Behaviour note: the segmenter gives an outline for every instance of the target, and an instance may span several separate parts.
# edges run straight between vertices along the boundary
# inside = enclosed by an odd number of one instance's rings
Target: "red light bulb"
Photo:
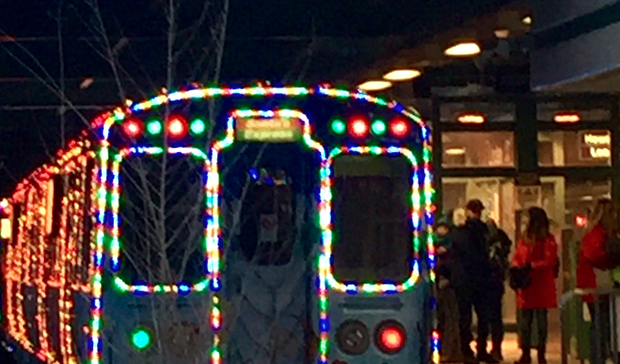
[[[587,219],[585,216],[581,215],[576,215],[575,218],[575,225],[582,228],[586,226],[587,224]]]
[[[397,137],[403,137],[407,135],[409,131],[409,127],[406,121],[405,121],[401,119],[396,119],[391,122],[390,126],[390,130],[393,135]]]
[[[365,119],[359,118],[357,118],[353,120],[352,119],[350,131],[351,129],[351,134],[355,137],[361,138],[367,136],[369,132],[369,126]]]
[[[176,117],[171,117],[169,120],[168,127],[168,131],[171,136],[175,137],[179,137],[186,133],[186,129],[185,124],[182,118],[178,117],[174,116]]]
[[[142,128],[141,123],[133,119],[130,119],[124,123],[123,126],[124,131],[126,135],[132,138],[134,138],[138,136],[142,133]]]
[[[400,330],[396,328],[392,327],[387,327],[381,332],[380,339],[383,347],[390,351],[397,351],[401,349],[404,343],[404,338]]]

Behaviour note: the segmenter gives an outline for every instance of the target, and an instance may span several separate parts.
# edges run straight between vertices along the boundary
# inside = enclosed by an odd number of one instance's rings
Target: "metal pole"
[[[615,308],[615,303],[617,295],[614,293],[609,294],[609,302],[610,332],[610,344],[609,346],[611,350],[611,356],[614,363],[618,364],[617,336],[617,332],[616,321],[617,314]]]

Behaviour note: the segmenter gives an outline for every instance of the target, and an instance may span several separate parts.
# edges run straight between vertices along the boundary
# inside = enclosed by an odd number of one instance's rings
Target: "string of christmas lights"
[[[121,261],[120,254],[121,248],[120,244],[121,234],[119,223],[119,209],[121,192],[120,179],[120,166],[125,159],[133,157],[150,156],[158,156],[164,154],[164,149],[160,147],[130,147],[122,150],[114,156],[111,169],[112,177],[112,185],[110,193],[110,207],[113,224],[110,233],[110,251],[111,269],[116,275],[120,271]],[[140,284],[136,285],[125,282],[122,278],[117,275],[114,280],[116,287],[124,292],[130,292],[136,295],[146,295],[154,293],[177,293],[183,295],[193,292],[203,292],[208,286],[208,280],[206,279],[191,285],[183,283],[173,284]],[[178,154],[188,156],[192,156],[203,162],[205,172],[208,172],[208,158],[201,150],[191,147],[169,147],[166,154],[173,155]],[[207,229],[203,229],[205,234],[204,239],[207,240]]]

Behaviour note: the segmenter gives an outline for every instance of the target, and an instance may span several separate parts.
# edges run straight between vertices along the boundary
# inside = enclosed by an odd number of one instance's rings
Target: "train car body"
[[[2,257],[5,280],[5,326],[10,336],[35,360],[51,363],[205,363],[419,363],[438,362],[438,336],[432,318],[432,288],[434,263],[430,131],[418,115],[395,102],[361,93],[322,85],[314,87],[258,86],[248,87],[196,87],[166,94],[107,113],[94,121],[91,129],[64,155],[23,181],[3,211],[11,229]],[[153,171],[169,180],[160,184]],[[34,263],[26,253],[37,251]],[[216,116],[209,101],[218,103]]]
[[[91,280],[95,265],[92,253],[92,243],[94,235],[94,208],[92,204],[97,188],[97,181],[94,175],[95,157],[91,150],[92,141],[85,134],[77,140],[72,141],[67,151],[59,153],[53,162],[39,168],[21,182],[9,200],[5,200],[2,221],[3,312],[5,332],[24,350],[18,352],[20,364],[34,360],[52,363],[76,363],[87,354],[86,346],[78,344],[86,342],[90,315]]]

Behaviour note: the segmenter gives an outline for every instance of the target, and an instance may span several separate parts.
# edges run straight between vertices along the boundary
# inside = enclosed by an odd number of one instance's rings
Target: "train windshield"
[[[121,216],[123,231],[123,240],[121,256],[121,276],[133,282],[142,281],[175,282],[182,280],[193,282],[202,277],[203,257],[203,218],[205,201],[201,178],[203,167],[201,162],[187,157],[168,156],[165,160],[161,158],[131,158],[126,160],[121,168],[122,184]]]
[[[230,234],[230,227],[234,232],[232,242],[233,249],[240,251],[245,260],[261,266],[281,266],[289,263],[293,257],[295,245],[299,242],[304,248],[311,244],[311,234],[306,233],[311,222],[312,211],[309,200],[318,174],[314,154],[306,148],[298,144],[288,143],[273,145],[262,145],[257,143],[234,147],[222,156],[222,165],[228,167],[224,179],[223,191],[229,214],[226,220],[224,234]],[[238,222],[233,218],[235,207],[240,208]],[[245,155],[240,157],[236,150],[245,149]]]
[[[389,280],[402,281],[410,275],[410,259],[413,253],[412,230],[409,216],[410,208],[410,182],[411,166],[404,157],[339,156],[334,160],[335,186],[333,205],[335,222],[333,255],[334,275],[340,281],[352,281],[361,282]]]

